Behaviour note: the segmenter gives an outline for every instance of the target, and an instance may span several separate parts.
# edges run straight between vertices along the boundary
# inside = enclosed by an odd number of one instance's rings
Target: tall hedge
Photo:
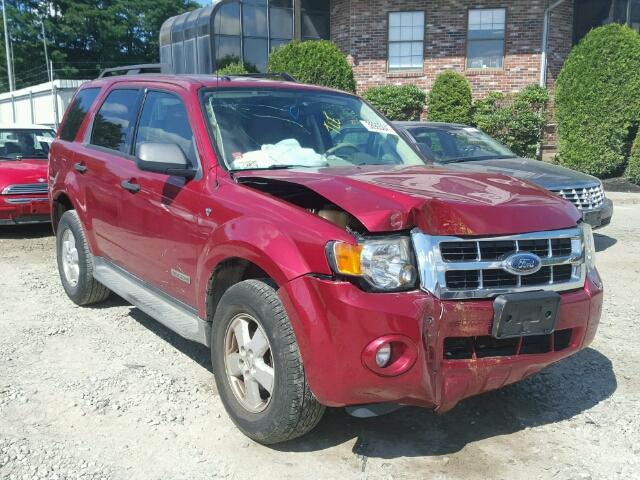
[[[300,82],[325,86],[355,93],[356,85],[352,68],[343,54],[334,43],[326,40],[313,40],[315,41],[294,42],[281,46],[271,53],[268,65],[268,72],[287,73],[293,76]]]
[[[452,123],[469,124],[471,120],[472,96],[471,86],[469,82],[462,74],[452,71],[448,71],[438,75],[429,94],[428,103],[428,119],[431,121]]]
[[[636,136],[631,153],[626,171],[626,175],[630,181],[640,186],[640,130]]]
[[[556,118],[558,127],[559,159],[562,164],[600,177],[614,176],[623,172],[633,140],[632,135],[640,121],[640,35],[629,27],[612,24],[592,30],[571,52],[559,75],[556,86]]]
[[[419,120],[425,105],[426,98],[426,94],[415,85],[384,85],[370,88],[363,93],[363,97],[368,101],[390,120]]]
[[[547,117],[546,110],[549,99],[548,91],[536,85],[531,85],[516,93],[508,94],[493,92],[474,104],[473,124],[489,135],[499,140],[520,156],[532,158],[536,156],[538,146],[542,141]]]

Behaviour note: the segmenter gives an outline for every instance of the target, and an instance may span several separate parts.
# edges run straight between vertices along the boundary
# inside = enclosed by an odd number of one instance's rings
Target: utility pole
[[[41,22],[42,34],[44,50],[45,59],[47,71],[49,81],[52,82],[53,80],[52,75],[52,71],[48,55],[48,53],[46,35],[44,24],[44,18],[41,18]]]
[[[2,5],[4,32],[5,43],[7,62],[7,73],[9,81],[9,90],[14,92],[15,88],[15,82],[13,74],[13,68],[11,56],[11,50],[9,42],[9,37],[7,23],[7,17],[6,13],[5,0],[0,1]]]

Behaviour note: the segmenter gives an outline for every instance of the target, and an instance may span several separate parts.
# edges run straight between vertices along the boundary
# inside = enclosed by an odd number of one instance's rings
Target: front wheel
[[[298,347],[288,317],[275,290],[267,283],[257,280],[246,280],[229,288],[222,297],[217,309],[212,330],[212,361],[217,387],[226,410],[234,422],[244,434],[263,444],[274,444],[301,436],[313,429],[321,419],[325,408],[318,403],[308,386]]]

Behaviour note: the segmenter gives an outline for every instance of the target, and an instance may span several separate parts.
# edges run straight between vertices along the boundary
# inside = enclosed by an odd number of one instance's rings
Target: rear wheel
[[[66,293],[73,302],[79,305],[87,305],[103,301],[109,296],[110,292],[107,288],[93,278],[93,261],[80,220],[75,210],[69,210],[63,214],[58,224],[56,238],[57,263],[60,277]]]
[[[305,434],[315,427],[324,413],[324,407],[319,404],[311,392],[307,383],[298,347],[286,313],[275,290],[267,283],[257,280],[246,280],[229,288],[222,297],[215,314],[212,332],[212,362],[219,394],[227,411],[236,425],[249,437],[264,444],[272,444],[292,439]]]

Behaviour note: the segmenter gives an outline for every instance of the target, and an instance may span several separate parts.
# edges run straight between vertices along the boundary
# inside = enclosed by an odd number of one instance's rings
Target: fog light
[[[375,357],[376,363],[379,368],[383,368],[388,365],[391,358],[391,344],[387,343],[383,343],[378,349]]]

